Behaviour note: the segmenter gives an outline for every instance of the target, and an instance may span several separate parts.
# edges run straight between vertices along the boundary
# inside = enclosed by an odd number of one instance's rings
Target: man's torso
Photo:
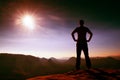
[[[86,27],[78,27],[76,30],[76,31],[78,35],[78,42],[86,42],[87,41],[86,38],[86,33],[88,32],[88,28]]]

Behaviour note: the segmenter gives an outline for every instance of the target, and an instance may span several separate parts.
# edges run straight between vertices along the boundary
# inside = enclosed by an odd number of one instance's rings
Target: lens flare
[[[21,28],[22,31],[26,30],[25,31],[27,30],[28,32],[29,30],[32,31],[38,28],[39,24],[40,21],[41,23],[41,18],[39,17],[37,12],[24,10],[22,11],[23,10],[19,10],[16,12],[15,19],[15,26],[17,26],[17,28]]]
[[[23,25],[24,26],[29,29],[34,29],[35,25],[35,21],[33,17],[34,16],[28,15],[26,15],[22,17],[24,18],[20,19],[23,21],[21,21]]]

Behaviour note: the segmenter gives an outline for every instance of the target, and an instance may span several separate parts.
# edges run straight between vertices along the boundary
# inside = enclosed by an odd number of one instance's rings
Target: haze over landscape
[[[18,54],[31,55],[39,57],[44,57],[48,58],[52,57],[61,58],[67,57],[76,56],[75,45],[77,44],[72,40],[71,33],[75,27],[79,26],[78,22],[80,18],[85,20],[85,26],[86,26],[91,29],[93,33],[93,37],[91,41],[92,42],[88,42],[89,46],[90,57],[103,56],[120,56],[120,36],[119,38],[120,30],[120,18],[119,13],[120,15],[119,7],[120,9],[119,1],[109,1],[103,0],[105,1],[98,1],[94,0],[91,2],[92,1],[81,0],[83,1],[77,0],[69,0],[71,1],[65,0],[5,0],[0,1],[0,53],[9,53]],[[31,29],[28,28],[23,26],[20,21],[22,17],[26,15],[27,14],[32,15],[33,19],[34,17],[35,26],[31,26],[30,25]],[[26,24],[31,24],[32,25],[32,23],[28,23]]]

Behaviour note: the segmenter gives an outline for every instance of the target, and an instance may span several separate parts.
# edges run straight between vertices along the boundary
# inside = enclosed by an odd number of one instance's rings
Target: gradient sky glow
[[[91,57],[98,56],[115,56],[120,55],[120,25],[120,10],[119,12],[120,7],[119,2],[107,1],[99,1],[93,0],[92,2],[85,0],[79,1],[81,0],[69,0],[71,1],[65,0],[3,0],[5,1],[0,1],[0,52],[3,53],[9,53],[20,54],[31,55],[39,57],[47,57],[45,58],[54,57],[59,58],[76,56],[75,45],[77,44],[72,40],[71,33],[78,25],[79,18],[80,19],[84,19],[85,21],[85,26],[87,26],[93,32],[93,36],[92,41],[88,43],[89,45],[89,49],[90,55]],[[34,29],[30,30],[26,28],[19,24],[19,18],[23,16],[25,15],[23,14],[29,14],[35,17],[36,25]]]

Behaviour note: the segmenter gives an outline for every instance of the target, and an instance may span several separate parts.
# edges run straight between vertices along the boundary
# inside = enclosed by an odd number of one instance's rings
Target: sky
[[[76,56],[76,42],[74,42],[71,36],[71,32],[77,27],[79,26],[78,21],[82,18],[85,22],[85,26],[89,28],[93,33],[93,37],[89,43],[88,42],[89,48],[89,53],[90,57],[109,56],[116,56],[120,55],[120,35],[120,11],[120,7],[119,3],[120,3],[118,0],[115,1],[111,0],[107,1],[107,0],[102,1],[90,0],[92,1],[82,0],[3,0],[1,1],[0,2],[0,53],[7,53],[18,54],[31,55],[39,57],[43,57],[50,58],[50,57],[63,58]],[[35,20],[35,25],[33,30],[26,28],[19,22],[21,17],[22,17],[26,14],[28,14],[33,16]],[[82,56],[84,57],[83,53]]]

